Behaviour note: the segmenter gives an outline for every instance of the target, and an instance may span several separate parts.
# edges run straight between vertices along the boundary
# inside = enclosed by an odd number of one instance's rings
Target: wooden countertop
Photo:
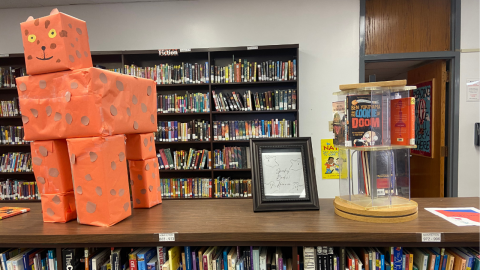
[[[133,215],[116,225],[107,228],[81,225],[74,221],[65,224],[53,223],[42,223],[41,203],[0,203],[0,207],[5,206],[22,206],[31,208],[31,212],[0,221],[0,247],[37,245],[38,247],[47,245],[72,246],[85,244],[109,246],[114,243],[125,246],[137,244],[158,245],[158,233],[176,233],[175,237],[176,243],[170,242],[164,245],[190,244],[199,245],[284,245],[304,245],[322,242],[322,245],[346,246],[365,246],[410,243],[417,246],[426,245],[433,246],[478,245],[480,228],[475,226],[458,227],[424,210],[425,207],[479,207],[479,198],[420,198],[415,200],[419,205],[419,218],[413,221],[396,224],[377,224],[352,221],[335,215],[333,207],[333,199],[320,199],[320,211],[271,212],[253,213],[252,200],[241,199],[217,200],[167,200],[151,209],[135,209]],[[421,232],[442,232],[442,243],[421,243]]]

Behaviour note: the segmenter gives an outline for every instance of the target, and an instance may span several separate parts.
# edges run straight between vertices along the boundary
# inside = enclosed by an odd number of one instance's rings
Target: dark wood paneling
[[[366,0],[365,32],[366,38],[366,54],[380,54],[435,51],[446,51],[450,50],[450,20],[451,4],[449,0]]]
[[[470,246],[478,245],[479,233],[478,227],[472,226],[458,227],[424,210],[425,207],[478,207],[480,198],[415,198],[419,205],[419,216],[416,220],[399,224],[375,224],[358,222],[342,218],[334,214],[333,199],[320,199],[320,211],[271,212],[253,213],[252,200],[233,199],[229,200],[198,200],[194,202],[187,200],[165,200],[162,204],[149,209],[134,209],[132,216],[109,228],[81,225],[74,221],[65,224],[57,223],[43,223],[40,203],[19,203],[14,206],[23,206],[32,208],[28,213],[0,221],[0,246],[37,246],[53,243],[64,246],[121,245],[126,246],[130,245],[143,246],[158,244],[158,233],[176,233],[176,242],[162,243],[169,245],[191,244],[196,245],[307,245],[323,245],[370,246],[374,244],[378,246],[389,246],[393,244],[407,246],[421,246],[421,232],[442,232],[442,243],[423,243],[432,246],[449,246],[453,245]],[[0,207],[10,205],[1,202]]]

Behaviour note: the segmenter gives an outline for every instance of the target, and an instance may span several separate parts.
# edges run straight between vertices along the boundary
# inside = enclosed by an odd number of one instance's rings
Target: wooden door
[[[423,149],[428,149],[429,151],[416,154],[411,154],[411,197],[444,197],[445,157],[447,153],[445,146],[445,124],[446,82],[447,76],[445,60],[438,60],[433,62],[409,71],[407,81],[407,85],[427,85],[426,89],[430,89],[428,86],[431,82],[430,105],[430,112],[425,113],[424,103],[430,99],[424,97],[422,108],[416,108],[416,121],[425,116],[430,120],[429,134],[425,134],[420,124],[416,126],[416,139],[421,138],[421,141],[416,141],[417,145],[421,144],[425,145],[428,140],[424,135],[430,135],[430,146]],[[419,99],[416,99],[416,106],[419,106]]]

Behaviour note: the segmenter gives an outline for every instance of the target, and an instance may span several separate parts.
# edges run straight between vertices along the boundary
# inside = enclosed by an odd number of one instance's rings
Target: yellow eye
[[[55,29],[51,29],[48,34],[49,37],[52,38],[56,37],[57,34]]]
[[[28,36],[28,41],[30,42],[34,42],[36,39],[36,35],[31,34],[31,35]]]

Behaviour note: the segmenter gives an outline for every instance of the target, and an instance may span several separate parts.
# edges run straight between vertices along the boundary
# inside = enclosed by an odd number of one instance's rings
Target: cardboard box
[[[77,218],[75,200],[74,195],[72,190],[70,192],[54,194],[42,194],[41,199],[43,218],[44,222],[57,222],[64,223]]]
[[[20,105],[26,140],[45,140],[84,137],[108,136],[118,134],[142,133],[153,132],[157,130],[156,83],[152,80],[139,78],[96,68],[86,68],[77,70],[32,76],[20,77],[16,79]]]
[[[37,184],[39,193],[42,194],[51,194],[64,193],[73,191],[73,187],[71,169],[68,154],[67,144],[66,140],[51,140],[47,141],[35,141],[31,143],[32,161],[32,166]]]
[[[146,133],[142,134],[127,134],[126,149],[127,160],[143,160],[156,157],[156,153],[155,142],[154,138],[153,133]]]
[[[21,23],[21,29],[27,74],[32,75],[49,73],[61,71],[78,69],[92,67],[92,62],[87,31],[86,22],[63,13],[59,13],[55,8],[50,15],[36,19],[29,17],[26,22]]]
[[[117,223],[131,215],[131,209],[125,149],[125,135],[114,135],[116,136],[81,138],[67,139],[68,149],[74,182],[75,198],[77,208],[78,222],[82,224],[101,226],[111,226]]]
[[[132,190],[133,204],[133,208],[150,208],[162,202],[158,162],[157,158],[153,158],[149,159],[136,161],[132,160],[128,160],[130,176],[130,183]]]

